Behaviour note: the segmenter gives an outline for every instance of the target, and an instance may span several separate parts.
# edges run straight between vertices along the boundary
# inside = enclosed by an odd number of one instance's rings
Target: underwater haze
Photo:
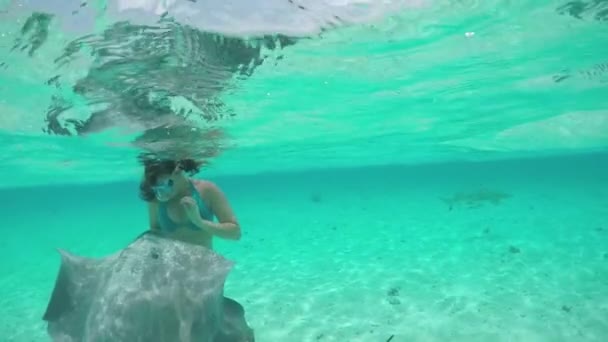
[[[144,157],[195,158],[209,162],[197,176],[220,184],[234,208],[244,234],[239,242],[217,239],[216,251],[236,264],[224,283],[226,294],[240,302],[258,341],[422,341],[608,341],[608,75],[608,1],[404,0],[230,0],[104,0],[0,0],[0,215],[4,221],[0,228],[0,341],[51,341],[43,318],[61,261],[57,248],[88,257],[103,257],[119,251],[149,227],[146,203],[137,197]]]

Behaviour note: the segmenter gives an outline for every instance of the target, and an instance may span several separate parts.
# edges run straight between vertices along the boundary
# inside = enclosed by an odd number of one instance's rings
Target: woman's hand
[[[200,222],[201,219],[198,206],[195,200],[190,196],[184,196],[180,201],[180,203],[184,209],[186,214],[190,220],[191,221],[196,224],[196,223]]]

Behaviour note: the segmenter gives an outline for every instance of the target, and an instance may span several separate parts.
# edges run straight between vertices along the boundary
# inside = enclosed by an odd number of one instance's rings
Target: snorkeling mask
[[[152,186],[152,190],[154,191],[155,195],[158,200],[161,200],[168,197],[171,193],[173,191],[174,185],[174,181],[171,179],[166,179],[165,181],[159,182],[154,186]]]

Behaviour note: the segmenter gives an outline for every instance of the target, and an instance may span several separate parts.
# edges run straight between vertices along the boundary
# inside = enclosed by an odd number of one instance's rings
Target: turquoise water
[[[138,3],[119,0],[97,1],[0,1],[0,210],[1,224],[0,341],[49,341],[42,318],[60,265],[58,247],[83,256],[100,257],[119,251],[148,226],[145,204],[137,198],[141,153],[206,158],[212,163],[197,176],[217,182],[227,194],[243,227],[243,239],[238,242],[215,240],[215,251],[236,263],[225,285],[226,294],[242,303],[258,341],[601,341],[608,339],[608,146],[606,1],[392,1],[369,3],[362,1],[259,2],[141,1],[138,9],[118,10]]]
[[[608,201],[608,154],[579,157],[477,164],[450,164],[435,166],[364,168],[213,178],[228,193],[243,225],[244,237],[239,243],[217,240],[216,250],[237,263],[226,283],[226,294],[242,302],[259,341],[385,341],[394,334],[393,341],[603,341],[608,333],[606,292],[608,285]],[[0,332],[10,341],[44,341],[44,325],[41,319],[59,265],[58,246],[83,255],[102,256],[120,249],[147,226],[145,207],[135,197],[137,185],[134,181],[104,185],[52,186],[1,191],[3,200],[2,296]],[[493,204],[492,199],[501,196],[475,196],[451,203],[444,201],[459,193],[501,193],[509,196]]]

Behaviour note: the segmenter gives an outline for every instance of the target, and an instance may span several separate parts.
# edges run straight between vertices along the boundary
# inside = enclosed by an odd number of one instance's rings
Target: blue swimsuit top
[[[158,220],[161,230],[170,232],[175,230],[181,225],[173,221],[169,216],[168,211],[167,204],[160,201],[158,209]],[[214,216],[212,212],[205,203],[200,195],[198,191],[195,187],[192,181],[189,181],[191,191],[191,195],[196,202],[198,206],[201,217],[205,220],[212,221]],[[200,230],[200,228],[195,225],[191,222],[187,223],[191,229],[196,230]]]

